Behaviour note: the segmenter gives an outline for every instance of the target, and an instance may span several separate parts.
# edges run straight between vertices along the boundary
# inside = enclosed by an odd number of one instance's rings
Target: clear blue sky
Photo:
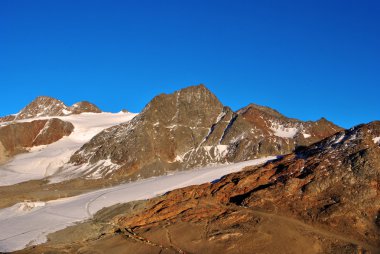
[[[15,113],[38,95],[48,95],[63,100],[67,105],[82,100],[90,100],[106,111],[118,111],[123,108],[137,113],[158,93],[168,93],[186,86],[203,83],[215,93],[223,103],[236,110],[252,102],[273,107],[288,116],[306,120],[315,120],[323,116],[344,127],[350,127],[359,123],[380,119],[380,0],[351,0],[249,1],[196,1],[136,0],[132,1],[90,0],[45,0],[0,0],[0,115]]]

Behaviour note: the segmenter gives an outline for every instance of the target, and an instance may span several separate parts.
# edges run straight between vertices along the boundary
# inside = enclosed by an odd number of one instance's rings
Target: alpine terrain
[[[91,102],[81,102],[68,106],[56,99],[43,96],[37,98],[18,113],[0,118],[0,212],[0,251],[23,253],[380,253],[380,122],[376,121],[345,130],[324,118],[314,121],[303,121],[287,117],[268,107],[252,104],[236,111],[222,104],[215,95],[203,85],[186,87],[171,94],[161,94],[152,99],[138,115],[125,110],[115,113],[103,112]]]

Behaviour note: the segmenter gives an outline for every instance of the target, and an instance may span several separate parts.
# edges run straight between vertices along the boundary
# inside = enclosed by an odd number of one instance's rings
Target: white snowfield
[[[270,129],[273,131],[273,135],[284,138],[294,138],[295,136],[299,131],[299,129],[297,128],[288,128],[281,124],[273,121],[270,121],[271,125]],[[303,136],[306,138],[308,138],[304,136],[306,135]]]
[[[98,133],[105,129],[121,123],[128,122],[138,114],[119,112],[121,113],[84,113],[76,115],[53,117],[44,117],[17,121],[20,122],[27,122],[39,119],[43,119],[58,118],[64,121],[71,122],[74,126],[74,130],[69,136],[65,137],[54,143],[45,146],[33,147],[29,153],[20,154],[16,156],[10,161],[5,164],[0,166],[0,186],[10,185],[30,180],[41,179],[45,177],[50,176],[56,172],[59,168],[69,161],[71,155]]]
[[[239,163],[204,168],[178,172],[168,175],[142,180],[92,192],[73,197],[46,202],[29,202],[19,203],[11,207],[0,210],[0,252],[6,252],[19,250],[31,245],[42,243],[47,240],[46,236],[50,233],[63,229],[75,223],[91,218],[93,214],[105,207],[108,207],[120,203],[151,198],[165,193],[174,189],[213,181],[227,174],[238,171],[247,166],[261,164],[267,161],[277,158],[273,156]]]

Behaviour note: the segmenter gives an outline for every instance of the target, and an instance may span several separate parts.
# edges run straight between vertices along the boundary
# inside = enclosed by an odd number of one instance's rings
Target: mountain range
[[[222,104],[215,95],[203,85],[184,88],[171,94],[161,94],[152,99],[139,114],[126,112],[106,113],[90,102],[81,102],[68,106],[56,99],[44,96],[38,97],[18,113],[0,118],[0,208],[0,227],[5,221],[20,215],[12,208],[25,206],[24,200],[43,202],[43,206],[63,197],[73,197],[106,187],[116,188],[123,183],[132,184],[147,180],[190,172],[196,168],[209,167],[218,169],[219,165],[245,165],[225,176],[197,185],[180,184],[165,194],[145,201],[135,201],[105,208],[90,216],[91,220],[49,235],[47,243],[25,249],[20,253],[67,252],[91,253],[112,250],[116,253],[129,248],[130,253],[353,253],[365,252],[378,253],[380,246],[380,206],[379,187],[380,165],[380,122],[365,124],[346,130],[323,118],[316,121],[303,121],[287,117],[268,107],[252,104],[236,111]],[[14,237],[0,235],[0,251],[18,250],[13,240],[7,240],[2,249],[2,241]],[[260,165],[252,161],[269,156],[277,158]],[[41,209],[32,205],[31,212]]]
[[[156,97],[133,119],[128,123],[116,125],[101,132],[85,144],[71,156],[70,160],[64,167],[60,168],[58,173],[75,172],[86,167],[81,176],[91,176],[96,171],[98,177],[103,177],[111,174],[121,179],[133,179],[150,177],[156,175],[160,175],[172,170],[187,169],[212,164],[243,161],[265,156],[289,153],[299,146],[308,145],[331,135],[342,129],[323,118],[315,122],[310,121],[306,122],[285,117],[276,111],[269,108],[252,104],[236,112],[225,106],[203,85],[186,88],[169,95],[164,94]],[[79,102],[68,108],[64,103],[50,97],[39,97],[14,116],[14,121],[31,118],[61,116],[86,112],[100,113],[101,111],[94,105],[88,102]],[[24,143],[20,144],[21,148],[25,147]],[[21,123],[13,123],[13,127]]]

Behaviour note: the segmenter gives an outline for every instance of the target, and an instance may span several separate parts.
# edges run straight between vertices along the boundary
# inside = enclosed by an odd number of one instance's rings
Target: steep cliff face
[[[74,128],[74,127],[71,123],[60,120],[60,119],[53,118],[48,120],[37,120],[29,122],[17,122],[0,127],[0,161],[4,161],[9,158],[18,153],[26,151],[26,149],[34,146],[45,145],[52,143],[62,138],[62,137],[70,135]]]
[[[210,164],[243,161],[263,156],[283,154],[293,151],[296,146],[309,144],[334,133],[341,129],[326,120],[315,122],[303,122],[285,117],[266,108],[252,105],[235,113],[230,108],[223,106],[219,100],[203,85],[187,87],[172,94],[165,94],[155,97],[136,118],[129,123],[113,127],[100,133],[73,155],[70,161],[74,168],[83,165],[94,165],[88,173],[99,172],[106,176],[109,171],[111,161],[113,169],[118,166],[117,175],[121,177],[147,177],[161,174],[174,169],[186,169]]]

